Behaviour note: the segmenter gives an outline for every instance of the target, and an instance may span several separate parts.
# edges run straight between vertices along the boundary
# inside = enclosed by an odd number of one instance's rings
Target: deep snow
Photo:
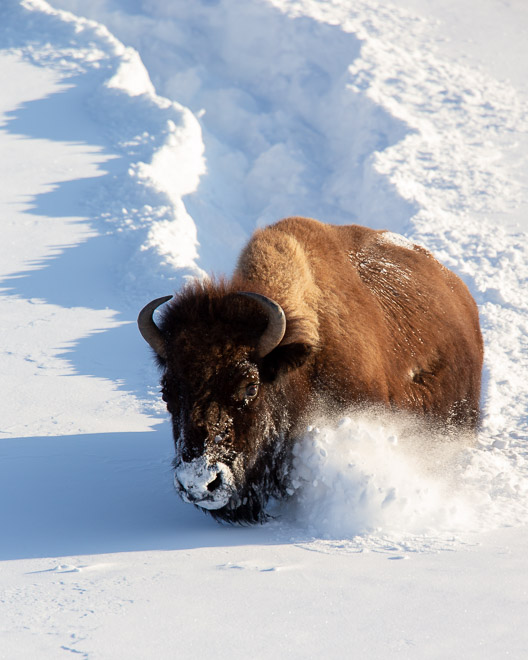
[[[523,2],[437,3],[432,0],[332,2],[274,0],[181,2],[100,0],[87,4],[74,0],[4,0],[0,9],[1,272],[2,385],[0,551],[0,658],[59,657],[69,651],[92,658],[194,657],[213,652],[221,657],[290,657],[523,658],[528,651],[527,614],[528,304],[527,51],[528,11]],[[486,346],[483,425],[475,448],[461,447],[403,429],[398,420],[369,415],[335,420],[316,420],[297,448],[291,501],[277,509],[278,520],[252,529],[222,527],[178,499],[172,490],[170,428],[157,391],[158,376],[134,323],[140,305],[179,287],[188,276],[230,271],[240,247],[256,227],[292,213],[386,228],[426,247],[464,278],[479,304]]]

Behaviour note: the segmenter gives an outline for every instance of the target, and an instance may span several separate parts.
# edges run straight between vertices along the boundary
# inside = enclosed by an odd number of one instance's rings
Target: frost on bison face
[[[285,495],[292,444],[317,407],[339,412],[370,403],[417,414],[434,423],[472,429],[478,424],[480,385],[483,349],[476,306],[465,285],[425,250],[391,233],[355,226],[333,226],[302,218],[290,218],[256,232],[241,254],[231,281],[196,281],[186,286],[164,309],[158,326],[151,318],[155,309],[173,296],[155,299],[142,310],[137,321],[142,335],[154,350],[163,370],[162,395],[172,419],[175,445],[174,483],[182,498],[222,520],[233,522],[264,521],[267,499]]]

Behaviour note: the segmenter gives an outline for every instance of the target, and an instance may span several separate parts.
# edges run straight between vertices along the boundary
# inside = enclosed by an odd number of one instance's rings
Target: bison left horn
[[[263,295],[251,292],[237,292],[241,295],[255,300],[260,306],[265,313],[268,319],[268,324],[266,329],[263,333],[257,347],[257,353],[259,358],[263,358],[279,345],[283,338],[286,330],[286,318],[283,309],[278,303]]]
[[[167,355],[166,352],[165,341],[162,333],[153,320],[153,314],[155,309],[173,297],[169,295],[154,300],[147,304],[140,312],[138,316],[137,322],[140,333],[146,341],[160,357],[166,359]]]

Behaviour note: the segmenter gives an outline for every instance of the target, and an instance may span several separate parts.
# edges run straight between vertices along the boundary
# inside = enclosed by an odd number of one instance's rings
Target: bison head
[[[237,291],[218,285],[196,283],[183,291],[164,311],[159,326],[152,319],[154,310],[172,297],[160,298],[149,303],[140,313],[138,323],[142,335],[155,351],[163,371],[162,397],[172,418],[176,454],[174,483],[183,500],[194,504],[219,519],[234,522],[253,522],[265,519],[264,506],[269,498],[284,493],[289,454],[287,438],[297,419],[303,391],[299,367],[306,362],[312,347],[302,341],[282,345],[287,323],[284,311],[278,303],[258,293]]]

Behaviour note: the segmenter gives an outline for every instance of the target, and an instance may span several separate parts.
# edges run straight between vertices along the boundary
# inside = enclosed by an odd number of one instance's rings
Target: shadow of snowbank
[[[192,507],[181,502],[174,491],[172,483],[170,430],[164,426],[159,432],[91,434],[72,436],[10,438],[0,442],[0,498],[3,504],[0,513],[0,560],[42,557],[96,554],[142,550],[163,550],[249,543],[257,538],[261,542],[268,533],[262,528],[251,530],[222,527]]]
[[[155,179],[150,163],[161,154],[166,158],[180,152],[189,138],[188,150],[196,147],[196,160],[201,160],[201,142],[187,110],[156,96],[140,61],[101,25],[57,12],[48,6],[25,6],[9,1],[3,5],[0,32],[0,53],[22,64],[21,74],[31,80],[39,75],[29,70],[39,66],[50,79],[48,87],[43,83],[38,91],[24,90],[3,115],[2,130],[27,173],[22,191],[5,191],[6,202],[18,269],[6,269],[2,282],[7,295],[78,311],[80,318],[88,310],[90,319],[100,318],[89,332],[84,331],[76,342],[69,341],[66,353],[54,352],[69,361],[75,373],[112,379],[121,389],[145,398],[144,365],[150,357],[146,346],[127,324],[135,324],[138,309],[160,288],[171,293],[190,274],[195,274],[195,229],[178,196],[187,186],[193,189],[195,172],[187,162],[182,166],[188,170],[184,182],[178,181],[174,195]],[[176,244],[162,250],[155,231],[162,235],[172,223],[175,227]],[[29,342],[38,351],[42,338],[38,333]],[[34,145],[33,154],[27,146],[15,152],[19,145]]]

